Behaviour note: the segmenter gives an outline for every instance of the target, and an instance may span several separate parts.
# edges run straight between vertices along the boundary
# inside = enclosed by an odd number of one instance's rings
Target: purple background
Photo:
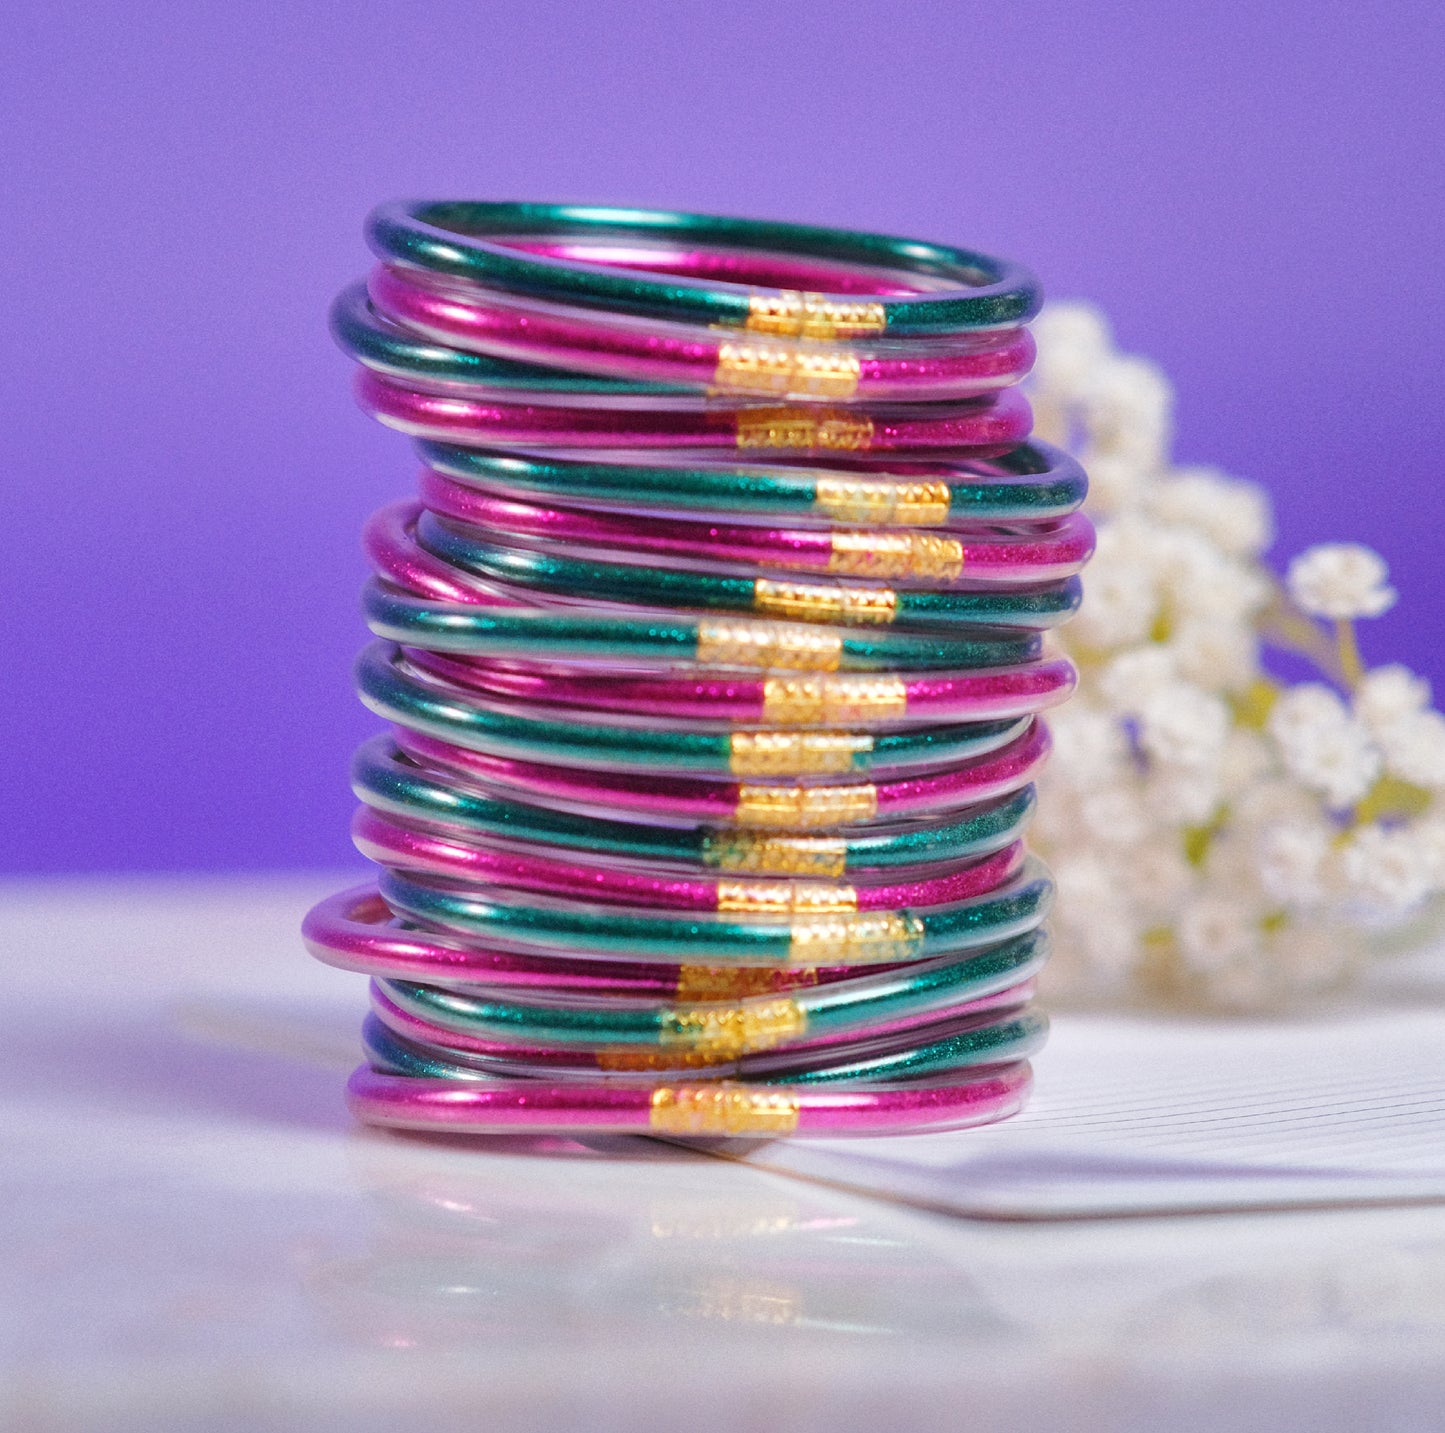
[[[739,212],[881,228],[994,249],[1031,263],[1052,295],[1093,297],[1112,315],[1124,345],[1159,359],[1180,387],[1179,452],[1269,483],[1279,504],[1281,558],[1314,540],[1345,536],[1374,544],[1391,560],[1406,601],[1365,633],[1368,657],[1409,660],[1445,688],[1442,607],[1442,163],[1440,103],[1445,7],[1430,3],[1137,5],[916,3],[516,0],[64,5],[10,1],[0,53],[0,186],[4,220],[0,376],[8,550],[0,563],[5,761],[0,869],[14,871],[273,868],[347,862],[348,751],[375,723],[350,697],[362,517],[411,483],[407,444],[359,416],[323,324],[330,295],[367,264],[358,226],[374,201],[402,195],[588,199]]]

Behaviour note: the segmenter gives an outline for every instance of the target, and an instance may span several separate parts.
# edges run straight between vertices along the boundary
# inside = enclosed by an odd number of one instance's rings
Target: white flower
[[[1294,907],[1314,907],[1323,903],[1327,895],[1326,864],[1330,858],[1334,834],[1333,829],[1318,821],[1294,821],[1269,827],[1258,834],[1255,844],[1258,878],[1265,892],[1283,905]]]
[[[1230,729],[1230,713],[1220,698],[1195,686],[1181,682],[1172,687],[1152,693],[1139,707],[1140,746],[1151,759],[1168,766],[1205,770],[1216,769]]]
[[[1152,556],[1157,579],[1168,596],[1171,610],[1179,619],[1189,618],[1237,623],[1251,618],[1268,603],[1273,589],[1261,573],[1245,562],[1228,557],[1202,534],[1181,528],[1160,528]]]
[[[1272,514],[1267,495],[1258,485],[1231,478],[1216,468],[1196,467],[1177,469],[1170,477],[1151,486],[1146,496],[1150,513],[1159,521],[1198,530],[1229,556],[1253,557],[1266,550],[1273,538]]]
[[[1265,958],[1280,993],[1315,994],[1338,984],[1360,957],[1361,944],[1356,934],[1338,922],[1304,921],[1292,919],[1266,940]]]
[[[1121,783],[1113,786],[1086,792],[1079,799],[1079,817],[1083,833],[1104,847],[1131,848],[1145,840],[1151,829],[1149,814],[1136,791]]]
[[[1156,821],[1184,827],[1205,825],[1214,817],[1222,799],[1218,769],[1167,767],[1150,774],[1145,784],[1145,800]]]
[[[1088,469],[1089,491],[1089,509],[1095,516],[1110,515],[1128,510],[1139,498],[1148,485],[1150,470],[1131,456],[1119,454],[1091,453]],[[1056,441],[1044,433],[1045,441]]]
[[[1204,895],[1190,902],[1182,912],[1176,926],[1176,935],[1180,952],[1186,966],[1197,973],[1209,974],[1257,953],[1261,943],[1261,933],[1257,922],[1238,900],[1222,895]]]
[[[1364,796],[1381,773],[1382,759],[1368,732],[1334,693],[1320,684],[1309,683],[1283,693],[1270,713],[1268,728],[1278,744],[1285,768],[1298,780],[1323,795],[1331,807],[1338,809],[1352,805]]]
[[[1388,772],[1405,781],[1428,790],[1445,790],[1445,717],[1435,710],[1426,710],[1399,717],[1379,733],[1379,742]]]
[[[1354,833],[1343,850],[1344,872],[1357,893],[1391,911],[1406,910],[1421,901],[1433,888],[1432,851],[1408,828],[1388,829],[1373,823]]]
[[[1258,674],[1258,641],[1252,629],[1245,622],[1186,617],[1176,627],[1168,643],[1180,674],[1202,686],[1238,691],[1248,686]]]
[[[1050,302],[1030,326],[1038,351],[1034,374],[1035,382],[1044,389],[1070,398],[1086,388],[1095,369],[1111,357],[1111,341],[1107,320],[1098,308],[1082,302]]]
[[[1083,425],[1092,447],[1100,453],[1127,455],[1152,468],[1163,463],[1168,443],[1173,394],[1167,378],[1155,364],[1141,358],[1112,355],[1092,368],[1086,393]]]
[[[1172,924],[1178,909],[1198,883],[1198,872],[1185,858],[1176,840],[1154,839],[1140,843],[1129,855],[1127,863],[1120,862],[1124,886],[1131,904],[1144,926]]]
[[[1073,625],[1072,638],[1087,647],[1106,649],[1141,642],[1148,636],[1156,615],[1158,600],[1151,574],[1124,554],[1115,552],[1111,533],[1107,531],[1100,534],[1100,545],[1090,570],[1083,603]]]
[[[1072,702],[1051,716],[1048,724],[1053,740],[1053,755],[1050,769],[1064,782],[1080,790],[1107,785],[1118,780],[1125,771],[1128,754],[1124,734],[1112,717],[1076,697]]]
[[[1257,790],[1266,783],[1276,766],[1273,749],[1260,734],[1235,726],[1229,733],[1219,762],[1219,772],[1222,791],[1232,800]]]
[[[1179,675],[1171,648],[1163,644],[1151,643],[1121,651],[1103,667],[1096,680],[1097,692],[1115,714],[1134,714],[1153,697],[1168,690],[1178,682]]]
[[[1338,543],[1313,546],[1290,562],[1286,580],[1290,594],[1301,609],[1310,614],[1335,620],[1378,616],[1394,605],[1398,593],[1387,585],[1388,567],[1378,554],[1362,544]]]
[[[1427,816],[1415,824],[1412,830],[1430,877],[1435,892],[1445,891],[1445,814]]]
[[[1431,685],[1402,664],[1388,664],[1373,669],[1366,674],[1354,692],[1353,701],[1355,712],[1377,737],[1399,719],[1410,716],[1426,708],[1431,700]]]
[[[1091,853],[1073,850],[1055,855],[1053,868],[1058,897],[1053,915],[1062,954],[1066,951],[1089,971],[1095,987],[1116,987],[1128,978],[1139,960],[1138,932],[1110,864]]]

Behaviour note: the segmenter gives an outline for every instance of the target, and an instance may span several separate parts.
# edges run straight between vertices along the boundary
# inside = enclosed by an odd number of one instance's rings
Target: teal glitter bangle
[[[422,440],[417,445],[425,463],[450,478],[511,496],[548,496],[560,504],[611,505],[631,511],[732,513],[869,526],[931,527],[980,522],[1050,521],[1068,515],[1083,505],[1088,483],[1081,466],[1063,450],[1033,438],[1000,458],[953,463],[924,463],[800,465],[724,463],[705,465],[596,461],[465,448]]]
[[[1075,613],[1083,590],[1077,577],[1031,587],[957,591],[872,587],[836,581],[803,581],[723,576],[678,568],[565,557],[530,549],[488,544],[425,511],[415,527],[418,545],[426,552],[477,577],[569,597],[684,610],[743,612],[795,620],[903,628],[942,628],[985,625],[1041,629],[1059,625]]]
[[[839,671],[966,669],[1012,666],[1038,659],[1043,645],[1038,634],[969,632],[966,637],[828,628],[816,625],[735,619],[708,621],[667,616],[633,617],[565,609],[538,610],[444,603],[407,595],[374,579],[363,591],[363,608],[370,630],[383,639],[432,651],[477,656],[523,656],[575,661],[648,662],[673,666],[683,663],[778,670]]]
[[[758,331],[779,332],[779,322],[805,335],[836,326],[830,315],[870,309],[867,324],[892,336],[1019,324],[1036,313],[1040,299],[1037,282],[1023,267],[977,252],[905,238],[824,227],[666,211],[579,205],[431,201],[385,203],[369,216],[365,232],[373,251],[384,260],[446,274],[491,288],[640,316]],[[877,268],[916,278],[923,291],[902,296],[884,293],[864,306],[856,294],[821,295],[681,277],[531,254],[505,241],[540,235],[653,240],[807,257]]]
[[[507,949],[544,949],[560,956],[675,963],[682,951],[690,962],[725,965],[843,966],[901,962],[957,952],[995,943],[1036,927],[1047,915],[1054,889],[1043,864],[1030,857],[1017,877],[994,892],[948,906],[916,912],[887,910],[798,916],[788,920],[740,920],[727,915],[662,912],[643,908],[603,907],[583,901],[501,899],[484,888],[458,889],[436,886],[389,869],[382,872],[378,889],[395,912],[429,929],[451,931]]]
[[[415,334],[375,312],[370,303],[364,282],[346,288],[333,303],[329,318],[332,335],[344,352],[372,370],[394,377],[462,387],[483,386],[495,390],[516,390],[533,395],[551,393],[572,398],[693,398],[696,390],[686,386],[593,376],[455,349]]]
[[[500,700],[485,700],[413,667],[398,648],[376,642],[363,649],[355,668],[358,691],[363,703],[378,715],[401,726],[464,747],[547,764],[738,776],[849,775],[945,764],[997,750],[1026,730],[1027,718],[949,724],[896,732],[811,731],[806,729],[761,735],[764,729],[721,724],[668,727],[656,721],[637,726],[621,716],[615,722],[537,715],[535,710]]]
[[[663,826],[556,811],[468,789],[451,776],[432,774],[404,758],[384,735],[361,745],[353,760],[351,777],[354,793],[365,805],[401,819],[447,827],[471,838],[542,847],[553,853],[575,851],[622,862],[721,873],[829,878],[944,864],[992,853],[1020,838],[1037,803],[1033,787],[938,818],[917,819],[824,835],[777,834],[731,827]]]
[[[872,975],[727,1003],[642,1005],[616,1001],[576,1004],[522,1001],[471,989],[461,990],[408,980],[382,979],[373,982],[386,999],[373,1005],[383,1024],[388,1021],[388,1005],[441,1031],[493,1041],[543,1044],[581,1051],[668,1048],[680,1052],[738,1056],[781,1047],[812,1037],[841,1035],[909,1017],[943,1015],[968,1002],[1015,987],[1039,971],[1048,955],[1044,931],[1034,930],[982,952],[930,960]]]

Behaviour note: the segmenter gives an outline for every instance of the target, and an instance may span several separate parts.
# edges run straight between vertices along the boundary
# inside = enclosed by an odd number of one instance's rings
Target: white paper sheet
[[[1037,1089],[1028,1109],[1015,1119],[982,1129],[872,1140],[775,1141],[745,1156],[757,1165],[974,1216],[1027,1219],[1445,1199],[1445,1017],[1436,1008],[1297,1021],[1210,1022],[1073,1016],[1057,1019],[1050,1043],[1036,1062]]]

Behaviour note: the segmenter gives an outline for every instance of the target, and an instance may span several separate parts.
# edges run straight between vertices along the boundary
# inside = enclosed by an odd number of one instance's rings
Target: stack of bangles
[[[974,252],[874,234],[666,212],[574,206],[445,202],[384,205],[367,223],[378,267],[334,304],[332,332],[358,364],[357,395],[368,414],[416,439],[423,467],[416,497],[375,514],[363,539],[376,572],[363,598],[374,639],[357,666],[361,698],[392,730],[362,746],[353,766],[356,846],[380,867],[379,881],[325,901],[306,918],[307,945],[323,961],[371,976],[371,1008],[348,1098],[363,1121],[454,1132],[649,1133],[675,1137],[908,1132],[983,1124],[1020,1108],[1046,1022],[1031,1006],[1052,883],[1022,844],[1049,738],[1040,713],[1067,697],[1076,678],[1045,639],[1079,604],[1079,574],[1093,547],[1082,470],[1062,451],[1029,438],[1030,409],[1016,387],[1030,367],[1037,286],[1023,269]]]

